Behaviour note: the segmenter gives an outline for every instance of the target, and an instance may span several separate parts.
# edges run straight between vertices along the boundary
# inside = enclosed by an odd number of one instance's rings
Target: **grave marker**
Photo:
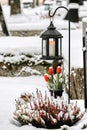
[[[12,15],[16,14],[21,13],[21,4],[20,0],[9,0],[9,3],[8,3],[11,7],[11,15]]]

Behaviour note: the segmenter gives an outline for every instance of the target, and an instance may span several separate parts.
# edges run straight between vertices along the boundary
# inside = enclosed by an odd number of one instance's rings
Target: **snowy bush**
[[[19,98],[16,101],[16,109],[13,115],[13,118],[19,122],[23,125],[29,124],[29,123],[37,127],[50,128],[58,128],[63,125],[66,124],[70,126],[71,126],[83,117],[83,113],[81,112],[79,106],[78,108],[77,103],[73,104],[68,104],[65,102],[57,99],[57,100],[52,97],[48,97],[47,94],[47,92],[46,91],[44,97],[41,92],[40,90],[39,92],[37,88],[36,94],[32,93],[27,93],[21,94]]]

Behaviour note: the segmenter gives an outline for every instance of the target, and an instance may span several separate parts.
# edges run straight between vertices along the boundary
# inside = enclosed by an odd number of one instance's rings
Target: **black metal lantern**
[[[40,37],[42,38],[42,59],[47,59],[52,60],[57,59],[58,60],[63,59],[62,54],[62,39],[63,37],[61,33],[57,31],[53,24],[52,20],[50,23],[50,24],[45,32],[42,33]]]

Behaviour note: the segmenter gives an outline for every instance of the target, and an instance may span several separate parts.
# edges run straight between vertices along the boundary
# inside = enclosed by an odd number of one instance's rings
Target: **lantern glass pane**
[[[62,39],[60,39],[60,56],[62,56]]]
[[[60,39],[58,39],[58,56],[60,56]]]
[[[43,40],[42,52],[42,55],[45,56],[46,56],[46,40]]]
[[[62,38],[58,39],[58,55],[61,56],[62,56],[62,44],[61,39]]]
[[[53,38],[49,38],[49,56],[55,56],[55,39]]]

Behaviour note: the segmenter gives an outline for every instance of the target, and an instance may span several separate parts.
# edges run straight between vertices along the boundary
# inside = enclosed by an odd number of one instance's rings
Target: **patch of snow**
[[[45,16],[49,17],[48,15],[48,11],[45,11],[43,7],[43,6],[35,8],[36,9],[26,10],[25,14],[24,12],[21,14],[14,15],[10,15],[10,6],[4,5],[3,6],[3,13],[7,24],[8,30],[12,31],[15,30],[23,30],[21,31],[26,30],[44,30],[49,26],[50,20],[49,18],[44,18]],[[55,24],[56,25],[58,29],[67,29],[68,27],[68,21],[64,20],[61,19],[61,23],[59,19],[58,21],[58,16],[55,20],[56,21]],[[76,25],[75,24],[71,22],[71,27],[72,29],[76,29]],[[66,15],[66,11],[62,10],[61,12],[62,12],[61,18],[65,16],[63,15]],[[43,25],[44,22],[44,27]],[[60,20],[60,17],[59,18]]]
[[[38,71],[34,69],[31,69],[31,68],[27,66],[28,67],[23,67],[21,70],[16,76],[22,73],[23,72],[28,72],[32,75],[40,75],[42,74]]]
[[[13,113],[15,109],[15,99],[22,93],[26,92],[33,93],[31,92],[35,93],[37,87],[43,94],[44,94],[46,90],[47,90],[48,94],[50,93],[48,91],[46,87],[46,85],[44,79],[42,76],[31,76],[29,77],[12,77],[14,78],[8,77],[0,77],[0,87],[1,85],[0,90],[0,120],[1,124],[0,126],[0,130],[4,130],[8,128],[10,130],[25,130],[23,129],[28,130],[26,129],[33,130],[42,130],[40,129],[45,130],[42,128],[37,128],[30,125],[29,125],[19,126],[21,125],[17,123],[19,122],[14,122],[13,119]],[[80,130],[83,126],[83,125],[87,123],[87,114],[85,113],[84,117],[75,125],[71,127],[65,126],[65,125],[60,128],[59,130],[62,130],[63,127],[68,127],[68,130],[76,130],[74,129]],[[77,104],[81,109],[82,110],[84,110],[84,101],[82,100],[77,100]],[[75,103],[76,101],[76,100],[74,101],[74,100],[70,102],[73,103],[71,102]]]
[[[78,9],[79,7],[78,3],[70,3],[68,7],[70,9]]]
[[[1,37],[0,40],[0,52],[1,56],[0,57],[0,61],[4,60],[3,56],[5,56],[11,54],[14,56],[12,58],[6,57],[5,60],[11,62],[15,62],[24,57],[26,57],[23,55],[31,54],[29,55],[41,54],[41,42],[42,42],[40,37],[39,36],[29,37],[13,37],[9,36],[11,37]],[[71,30],[71,59],[70,58],[71,62],[71,67],[83,67],[83,60],[82,43],[82,31],[81,29],[77,29],[75,30]],[[61,30],[60,32],[63,36],[62,44],[63,46],[63,54],[64,58],[65,68],[67,68],[68,62],[68,30]],[[34,64],[39,64],[37,63],[41,61],[38,60],[39,57],[36,57],[36,60],[32,58],[31,60],[37,62]],[[81,58],[78,58],[79,57]]]

